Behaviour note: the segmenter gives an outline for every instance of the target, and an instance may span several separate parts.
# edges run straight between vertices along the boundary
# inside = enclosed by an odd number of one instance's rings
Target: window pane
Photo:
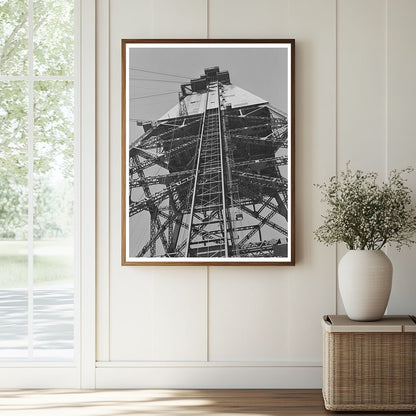
[[[0,75],[27,75],[27,71],[28,27],[27,0],[0,0]]]
[[[14,289],[0,290],[0,313],[2,317],[0,324],[0,360],[9,359],[18,359],[27,358],[28,354],[28,304],[28,294],[26,289]]]
[[[74,0],[34,0],[34,69],[36,75],[73,75],[74,71]]]
[[[72,287],[58,286],[39,288],[34,289],[34,350],[33,354],[34,358],[43,359],[56,359],[61,361],[72,360],[73,356],[74,340],[74,291]]]
[[[26,82],[14,81],[12,82],[0,82],[0,207],[0,237],[6,258],[22,253],[22,242],[27,242],[27,197],[28,193],[27,186],[28,165],[27,146],[27,87]],[[8,268],[10,280],[6,280],[5,274],[1,273],[1,288],[21,286],[22,281],[25,285],[28,277],[20,271],[14,271]],[[12,262],[10,257],[7,262]]]
[[[34,358],[57,358],[63,360],[72,358],[74,331],[73,280],[74,276],[73,229],[74,179],[73,169],[74,155],[74,82],[58,81],[37,81],[34,86],[34,258]]]
[[[72,246],[73,230],[74,168],[74,87],[73,82],[63,81],[37,81],[34,86],[34,221],[35,261],[43,256],[47,259],[47,264],[53,263],[53,270],[58,264],[62,274],[54,272],[53,279],[42,273],[47,271],[47,267],[39,266],[38,275],[35,274],[35,282],[44,282],[49,284],[53,281],[72,280]]]
[[[27,291],[22,289],[27,287],[28,278],[27,241],[27,203],[28,199],[27,178],[28,171],[27,142],[27,86],[25,82],[0,82],[0,228],[0,358],[21,358],[27,356]]]

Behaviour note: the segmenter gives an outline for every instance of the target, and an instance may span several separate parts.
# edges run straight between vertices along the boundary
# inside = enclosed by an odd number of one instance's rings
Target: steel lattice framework
[[[267,102],[231,84],[228,72],[215,67],[206,69],[204,75],[182,86],[178,104],[175,109],[157,121],[144,123],[144,134],[129,146],[129,185],[130,189],[129,208],[130,221],[135,218],[147,223],[146,227],[131,227],[130,232],[149,233],[141,247],[131,248],[130,256],[143,257],[287,257],[288,182],[283,172],[287,172],[288,119],[286,114],[274,108]],[[245,102],[240,106],[238,100]]]

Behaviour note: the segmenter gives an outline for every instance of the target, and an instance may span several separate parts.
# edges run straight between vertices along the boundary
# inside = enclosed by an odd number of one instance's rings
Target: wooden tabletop
[[[409,315],[385,315],[382,320],[374,321],[355,321],[351,320],[345,315],[327,315],[323,317],[322,325],[325,330],[329,332],[416,332],[416,318]]]

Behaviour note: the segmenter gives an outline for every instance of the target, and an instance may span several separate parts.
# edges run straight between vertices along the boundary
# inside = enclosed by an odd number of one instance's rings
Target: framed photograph
[[[124,40],[122,44],[122,265],[294,265],[294,218],[295,52],[295,40]]]

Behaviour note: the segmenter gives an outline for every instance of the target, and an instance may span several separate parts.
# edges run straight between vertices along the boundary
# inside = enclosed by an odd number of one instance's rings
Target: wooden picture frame
[[[245,40],[223,39],[183,40],[175,39],[122,39],[122,265],[295,265],[294,185],[295,175],[295,41],[290,39]]]

